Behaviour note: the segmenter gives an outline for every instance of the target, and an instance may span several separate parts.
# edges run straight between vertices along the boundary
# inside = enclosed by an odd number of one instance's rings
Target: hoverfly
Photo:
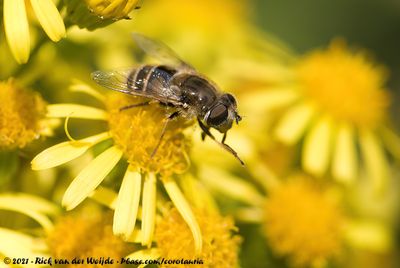
[[[243,166],[244,164],[237,154],[229,145],[225,144],[225,140],[227,135],[227,131],[231,128],[234,121],[238,123],[242,117],[238,114],[236,101],[232,94],[221,92],[215,84],[200,74],[191,66],[179,58],[175,52],[166,45],[158,41],[153,40],[140,34],[134,33],[133,38],[139,47],[147,54],[161,61],[163,65],[143,65],[137,68],[119,71],[96,71],[92,73],[92,77],[95,82],[100,85],[107,88],[131,95],[144,97],[150,100],[145,102],[123,107],[120,110],[147,105],[153,101],[176,108],[176,111],[169,115],[166,119],[159,141],[158,145],[154,150],[151,156],[154,155],[164,135],[168,122],[178,116],[183,116],[187,118],[197,118],[198,123],[202,130],[202,141],[207,136],[213,140],[236,157]],[[210,131],[210,128],[214,128],[224,134],[221,142],[217,141]]]

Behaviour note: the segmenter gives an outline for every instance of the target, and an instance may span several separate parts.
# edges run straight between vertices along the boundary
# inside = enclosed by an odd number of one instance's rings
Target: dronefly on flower
[[[3,10],[4,24],[7,41],[13,55],[17,62],[21,64],[28,62],[30,51],[30,36],[29,31],[28,16],[27,12],[29,12],[31,7],[37,19],[50,39],[55,42],[56,42],[66,35],[66,32],[63,20],[53,1],[54,0],[3,0]]]
[[[273,108],[280,108],[283,113],[274,127],[274,135],[281,142],[288,145],[301,144],[301,161],[303,169],[313,175],[319,177],[327,175],[328,169],[334,179],[345,183],[349,183],[366,173],[377,191],[385,186],[389,173],[386,149],[393,149],[383,145],[387,141],[386,137],[396,135],[386,127],[390,97],[385,87],[387,72],[385,68],[373,62],[364,51],[356,51],[348,48],[343,40],[334,40],[328,48],[313,51],[300,58],[291,67],[292,77],[290,81],[281,81],[280,89],[272,89],[268,92],[263,92],[263,97],[267,100],[276,99],[278,103]]]
[[[35,157],[32,162],[32,169],[37,170],[46,169],[60,165],[76,158],[83,154],[91,147],[105,140],[112,139],[114,144],[96,157],[88,166],[83,169],[66,190],[61,204],[68,210],[75,208],[87,197],[91,194],[116,165],[124,157],[129,164],[121,185],[115,207],[113,227],[114,233],[128,239],[133,233],[139,208],[139,202],[142,197],[141,208],[142,212],[141,219],[142,245],[151,246],[154,230],[156,211],[156,184],[158,177],[162,182],[166,191],[183,218],[187,222],[194,237],[196,252],[201,252],[202,240],[199,226],[189,205],[172,176],[185,172],[189,168],[188,152],[191,143],[189,138],[184,134],[184,130],[193,124],[182,117],[169,123],[164,136],[160,141],[160,135],[163,129],[163,123],[167,118],[165,108],[156,103],[151,104],[145,107],[136,107],[120,111],[122,107],[143,102],[141,98],[124,95],[120,93],[104,96],[85,85],[74,85],[78,89],[87,92],[104,102],[106,110],[74,104],[59,104],[49,105],[48,117],[61,117],[90,119],[107,121],[109,129],[105,132],[83,139],[64,142],[47,149]],[[157,152],[152,156],[153,150],[159,145]]]
[[[10,79],[6,82],[0,82],[0,150],[11,150],[24,147],[31,142],[41,136],[47,136],[52,134],[51,122],[46,117],[46,104],[39,94],[19,86],[15,80]]]

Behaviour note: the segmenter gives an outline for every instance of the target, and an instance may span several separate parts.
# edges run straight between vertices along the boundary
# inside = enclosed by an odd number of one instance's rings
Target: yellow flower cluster
[[[400,196],[397,163],[400,157],[400,140],[391,114],[398,103],[388,88],[389,68],[378,63],[367,50],[350,46],[342,39],[336,38],[326,47],[312,49],[303,55],[296,55],[282,42],[259,29],[252,21],[252,2],[239,0],[202,1],[74,0],[0,0],[0,18],[4,25],[4,40],[0,43],[0,242],[0,257],[82,260],[82,264],[70,263],[65,267],[98,267],[87,262],[87,258],[114,260],[108,267],[122,267],[120,259],[168,261],[159,265],[138,264],[138,267],[189,267],[224,268],[277,266],[322,268],[333,267],[370,267],[383,256],[398,267],[394,256],[398,247],[398,217]],[[185,78],[191,76],[204,78],[215,86],[215,96],[220,97],[226,92],[232,92],[243,120],[232,125],[225,134],[207,126],[211,120],[226,122],[239,118],[224,101],[201,105],[211,93],[202,95],[204,85]],[[93,73],[92,78],[110,91],[90,84],[90,74],[96,69],[111,69]],[[199,98],[199,103],[185,102],[188,93]],[[243,168],[230,153],[245,161]],[[64,129],[55,130],[63,119]],[[132,47],[132,31],[137,48]],[[181,265],[167,260],[181,260]],[[204,116],[194,117],[201,110]],[[365,265],[364,259],[374,260]]]

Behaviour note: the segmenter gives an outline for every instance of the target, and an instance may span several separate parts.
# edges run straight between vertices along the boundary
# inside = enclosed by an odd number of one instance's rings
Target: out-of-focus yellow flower
[[[25,194],[6,193],[0,195],[0,210],[13,211],[28,216],[41,225],[40,228],[30,225],[25,227],[26,232],[35,233],[35,236],[30,235],[23,232],[0,227],[0,239],[8,243],[0,243],[0,255],[12,258],[21,258],[21,256],[34,260],[38,258],[46,259],[51,258],[64,259],[70,262],[74,259],[82,259],[86,260],[78,266],[87,267],[93,267],[93,264],[87,263],[86,258],[91,257],[97,259],[103,257],[109,257],[114,260],[119,260],[124,257],[135,248],[131,245],[126,243],[112,233],[111,215],[109,214],[96,211],[94,207],[89,207],[91,213],[87,213],[83,210],[77,213],[66,216],[60,216],[58,207],[46,200],[33,196]],[[29,263],[29,266],[36,267],[51,267],[50,263],[34,264]],[[121,267],[116,261],[109,267]],[[65,264],[65,267],[76,267],[77,264]],[[18,222],[12,222],[14,226]],[[52,221],[56,221],[55,225]]]
[[[150,246],[152,242],[156,212],[156,188],[157,176],[161,179],[166,191],[188,225],[194,237],[196,253],[201,251],[202,243],[200,228],[189,205],[172,176],[184,172],[189,166],[187,154],[190,146],[190,142],[183,132],[192,123],[179,119],[170,123],[160,144],[157,153],[152,157],[153,150],[158,146],[159,138],[163,128],[163,121],[167,120],[164,109],[157,104],[120,111],[122,107],[132,104],[141,102],[140,98],[117,94],[107,97],[102,95],[85,85],[75,85],[75,89],[84,91],[104,102],[108,110],[106,110],[74,104],[59,104],[49,105],[48,116],[53,117],[81,118],[108,121],[109,131],[83,139],[64,142],[47,149],[35,157],[32,162],[32,169],[37,170],[46,169],[60,165],[76,158],[83,154],[91,147],[105,140],[112,139],[115,144],[99,155],[86,167],[76,177],[65,192],[62,202],[63,206],[70,210],[74,208],[93,192],[124,155],[129,164],[122,182],[115,208],[113,227],[114,233],[128,239],[133,232],[138,212],[140,199],[142,196],[142,215],[141,230],[143,234],[142,244]]]
[[[343,216],[338,206],[331,201],[327,195],[310,182],[299,178],[301,179],[288,181],[285,184],[271,192],[265,203],[265,210],[264,231],[271,246],[278,255],[289,257],[296,266],[307,266],[320,267],[325,261],[338,255],[342,245],[341,230],[343,222]]]
[[[78,266],[82,267],[92,267],[94,266],[86,261],[88,257],[97,258],[103,257],[106,258],[108,257],[115,261],[114,263],[106,265],[110,267],[120,267],[121,265],[117,262],[127,255],[132,250],[132,246],[130,246],[121,239],[113,235],[112,228],[112,219],[111,215],[82,215],[78,214],[73,216],[66,216],[58,218],[53,230],[47,235],[46,240],[50,252],[53,258],[72,260],[75,258],[86,260]],[[65,267],[76,267],[76,264],[66,264]]]
[[[46,243],[44,238],[45,234],[51,232],[53,225],[49,217],[57,215],[59,211],[57,207],[44,199],[25,194],[7,193],[0,194],[0,210],[10,211],[20,213],[29,217],[40,224],[42,232],[41,236],[32,236],[23,232],[0,227],[0,241],[7,241],[7,243],[0,243],[0,255],[12,258],[22,258],[20,257],[35,259],[38,257],[49,258],[50,256],[47,251]],[[42,267],[45,265],[37,265]],[[24,265],[19,266],[23,267]]]
[[[285,257],[296,267],[321,267],[331,261],[338,261],[345,256],[344,252],[347,246],[353,249],[367,249],[376,252],[386,252],[390,250],[393,244],[391,232],[384,223],[365,219],[353,219],[341,206],[341,201],[339,193],[333,189],[317,183],[311,178],[301,174],[289,177],[283,183],[278,181],[274,184],[270,184],[264,189],[269,193],[264,196],[251,184],[225,171],[204,166],[200,173],[200,178],[217,194],[224,194],[234,199],[250,205],[250,207],[237,209],[236,217],[243,221],[262,224],[267,241],[272,249],[278,256]]]
[[[364,51],[354,51],[349,49],[342,40],[334,40],[327,49],[313,51],[300,58],[291,66],[292,78],[283,80],[270,90],[262,93],[258,100],[268,102],[269,110],[280,108],[284,112],[274,127],[273,133],[277,140],[287,145],[301,144],[301,163],[304,170],[318,177],[327,175],[328,170],[335,179],[348,184],[366,173],[377,190],[382,189],[385,185],[389,176],[388,161],[385,150],[383,133],[388,131],[385,126],[390,98],[385,88],[386,74],[385,68],[374,63]]]
[[[63,20],[54,3],[52,0],[31,0],[27,1],[23,0],[4,0],[4,6],[3,11],[5,32],[8,44],[14,57],[18,63],[22,64],[28,62],[30,51],[30,40],[28,18],[26,10],[31,6],[39,22],[50,39],[55,42],[59,41],[63,37],[65,36],[66,32]]]
[[[6,82],[0,82],[0,149],[7,150],[24,147],[28,144],[42,135],[47,136],[52,134],[52,129],[51,122],[45,118],[46,112],[46,104],[39,94],[18,86],[15,80],[11,79]]]
[[[200,254],[196,253],[194,241],[190,230],[180,214],[176,208],[168,208],[166,207],[158,219],[154,239],[156,246],[151,249],[146,249],[137,251],[127,256],[132,259],[141,259],[145,258],[149,259],[182,260],[179,264],[164,263],[159,267],[223,267],[238,267],[238,255],[241,238],[234,233],[238,231],[232,219],[228,217],[223,217],[216,212],[212,212],[196,208],[194,212],[201,229],[203,237],[203,250]],[[192,263],[187,262],[192,261]]]

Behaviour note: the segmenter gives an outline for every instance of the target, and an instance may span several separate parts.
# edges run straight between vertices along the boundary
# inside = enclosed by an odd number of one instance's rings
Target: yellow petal
[[[398,159],[400,159],[400,137],[392,130],[386,127],[381,128],[382,140],[384,142],[386,146],[385,147],[392,155]]]
[[[72,84],[69,89],[74,92],[80,92],[85,93],[103,102],[106,100],[105,96],[101,94],[97,91],[85,83],[77,79],[73,79]]]
[[[257,111],[262,111],[269,110],[281,107],[292,103],[298,99],[299,95],[297,91],[292,88],[280,88],[276,89],[271,89],[267,90],[259,91],[245,95],[242,101],[244,110]]]
[[[80,156],[86,152],[90,147],[106,139],[110,138],[108,133],[104,132],[94,136],[91,136],[87,138],[75,141],[70,141],[61,143],[51,147],[38,154],[31,162],[32,168],[34,170],[38,170],[51,168],[65,163],[74,159]]]
[[[62,205],[68,210],[70,210],[74,208],[82,202],[85,198],[89,196],[94,189],[101,183],[106,176],[115,166],[122,157],[122,151],[114,146],[109,148],[105,151],[99,155],[86,167],[82,170],[69,186],[65,193],[62,201]]]
[[[354,142],[354,132],[351,126],[347,124],[342,124],[338,129],[335,146],[334,148],[332,168],[333,177],[339,181],[345,183],[349,183],[354,182],[357,174],[357,154]]]
[[[47,106],[47,117],[61,117],[80,118],[84,119],[103,120],[107,120],[107,114],[104,110],[88,106],[81,105],[75,104],[53,104]]]
[[[117,200],[116,205],[114,216],[113,227],[113,231],[115,235],[122,235],[125,240],[130,237],[134,229],[136,221],[139,206],[139,202],[141,193],[141,175],[139,172],[128,167],[122,182],[119,192]]]
[[[19,193],[12,193],[8,194],[4,194],[0,195],[0,207],[5,207],[8,205],[12,205],[13,207],[18,206],[22,209],[30,210],[31,211],[35,211],[47,214],[53,215],[59,212],[58,207],[52,203],[46,200],[38,197],[27,194]]]
[[[135,243],[141,244],[142,242],[142,234],[141,230],[135,229],[134,229],[130,237],[127,238],[126,242]]]
[[[0,243],[0,255],[5,256],[12,258],[21,258],[22,255],[25,258],[29,258],[36,259],[36,257],[42,257],[47,258],[51,257],[40,252],[43,248],[44,241],[39,239],[35,237],[30,236],[23,233],[3,228],[0,227],[0,241],[7,241],[7,243]],[[47,266],[46,264],[41,266]],[[28,265],[33,267],[33,265]]]
[[[310,122],[315,111],[314,107],[310,104],[306,103],[302,103],[290,108],[279,122],[275,130],[275,135],[280,141],[289,145],[295,144],[301,138]]]
[[[353,247],[364,250],[370,250],[384,253],[389,251],[393,245],[393,235],[390,231],[388,227],[379,222],[367,221],[353,221],[345,223],[344,233],[347,240]]]
[[[63,20],[56,6],[52,0],[30,0],[33,9],[38,20],[46,33],[52,41],[56,42],[66,35],[66,32]]]
[[[13,55],[17,62],[21,64],[28,62],[30,51],[30,43],[29,28],[26,11],[25,4],[25,0],[4,0],[4,8],[3,12],[4,18],[4,24],[7,41]]]
[[[143,187],[142,212],[142,216],[141,229],[143,237],[142,238],[142,245],[150,247],[152,242],[154,231],[156,211],[156,176],[154,173],[150,173],[145,179]]]
[[[240,208],[236,210],[235,217],[241,221],[248,223],[256,224],[260,224],[264,222],[265,218],[263,210],[259,208]]]
[[[325,116],[319,119],[315,124],[310,131],[310,133],[306,135],[304,143],[304,147],[302,151],[302,165],[304,170],[314,175],[318,176],[322,176],[326,171],[328,167],[331,150],[331,138],[333,129],[333,125],[330,118]]]
[[[180,184],[185,195],[191,203],[197,208],[203,209],[208,211],[217,213],[219,211],[218,206],[211,193],[203,183],[197,179],[190,173],[185,173],[187,174],[182,175],[182,179],[180,180]]]
[[[163,183],[166,190],[173,203],[185,221],[188,225],[192,233],[194,239],[195,249],[196,254],[200,254],[202,250],[202,237],[200,228],[198,223],[192,210],[191,209],[189,204],[180,190],[176,182],[172,179],[164,179]]]
[[[236,200],[242,201],[250,205],[257,206],[261,205],[264,201],[263,197],[257,190],[254,186],[239,178],[227,172],[223,171],[219,169],[209,167],[205,167],[200,171],[200,176],[206,185],[212,189],[228,196]]]
[[[94,200],[103,205],[107,206],[108,208],[115,209],[116,205],[117,197],[118,196],[117,193],[110,189],[105,187],[99,186],[97,189],[90,194],[90,198]]]
[[[44,200],[34,197],[28,195],[20,194],[22,195],[14,194],[9,194],[0,196],[0,209],[3,210],[15,211],[16,212],[21,213],[33,219],[39,223],[47,232],[54,226],[50,220],[45,214],[47,212],[54,214],[58,211],[56,207],[49,203]]]
[[[382,146],[380,142],[376,136],[370,131],[366,130],[360,132],[360,142],[362,155],[365,163],[365,167],[367,172],[368,177],[372,182],[375,191],[380,192],[386,187],[388,179],[389,173],[387,160]]]

